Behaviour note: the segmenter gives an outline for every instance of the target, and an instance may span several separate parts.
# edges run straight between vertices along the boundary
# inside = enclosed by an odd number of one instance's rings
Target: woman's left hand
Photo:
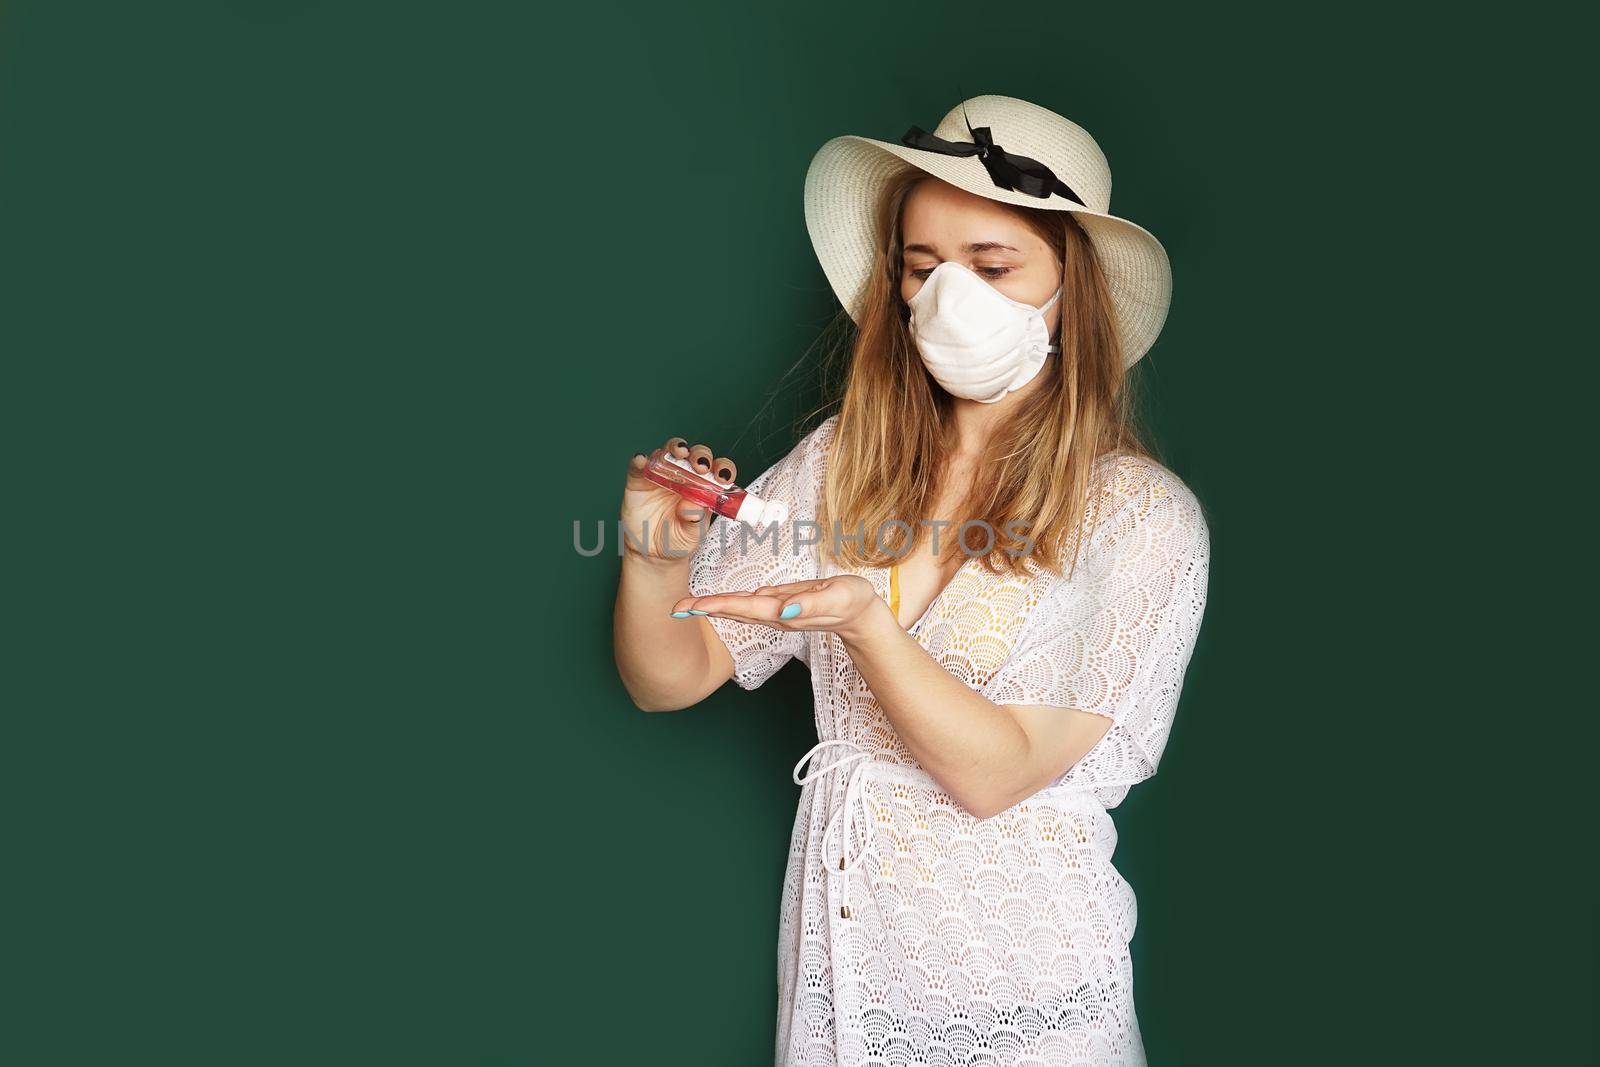
[[[865,635],[871,629],[892,621],[887,605],[867,579],[857,575],[838,575],[829,578],[766,586],[749,591],[730,592],[683,598],[673,605],[673,614],[709,615],[791,631],[833,631],[846,640]]]

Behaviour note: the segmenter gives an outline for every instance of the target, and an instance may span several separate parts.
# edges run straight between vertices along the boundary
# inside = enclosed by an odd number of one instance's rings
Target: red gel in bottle
[[[643,471],[644,477],[724,517],[757,526],[787,520],[789,507],[781,500],[765,501],[735,485],[728,485],[702,476],[688,462],[671,454],[664,448],[657,448],[651,455]]]

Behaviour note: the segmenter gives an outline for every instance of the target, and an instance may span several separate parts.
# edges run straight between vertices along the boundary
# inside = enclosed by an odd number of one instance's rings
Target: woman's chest
[[[976,559],[963,564],[934,598],[911,632],[930,657],[973,689],[981,691],[1017,650],[1029,619],[1040,609],[1051,580],[1046,575],[992,574]]]
[[[892,613],[902,628],[910,628],[926,614],[933,603],[962,567],[965,559],[958,554],[947,562],[937,558],[930,552],[911,551],[888,568],[889,602]]]
[[[948,577],[928,569],[912,579],[904,562],[897,568],[881,567],[848,568],[834,573],[854,573],[869,581],[877,595],[893,608],[899,600],[900,623],[936,663],[973,689],[981,692],[1017,650],[1028,622],[1037,611],[1046,609],[1046,598],[1058,578],[1039,570],[991,573],[978,557],[965,557]],[[834,660],[833,683],[852,701],[876,708],[876,701],[855,672],[841,641],[827,634]],[[939,588],[929,588],[935,582],[943,583]]]

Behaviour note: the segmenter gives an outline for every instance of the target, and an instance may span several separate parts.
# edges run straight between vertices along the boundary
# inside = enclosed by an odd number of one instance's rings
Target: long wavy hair
[[[1071,213],[1007,205],[1055,251],[1062,268],[1061,317],[1054,341],[1061,347],[1040,372],[1043,382],[992,428],[983,465],[941,547],[941,560],[958,550],[982,558],[982,565],[994,573],[1019,569],[1028,560],[1055,573],[1070,572],[1093,525],[1100,457],[1119,452],[1156,459],[1138,427],[1138,409],[1125,368],[1109,291],[1091,239]],[[903,266],[902,211],[908,194],[928,174],[910,167],[888,182],[878,206],[878,249],[841,386],[834,384],[839,417],[828,457],[826,486],[819,507],[822,549],[844,566],[887,566],[917,544],[925,531],[916,525],[937,502],[955,434],[951,397],[931,378],[916,349],[900,289]],[[968,523],[983,522],[974,538]]]

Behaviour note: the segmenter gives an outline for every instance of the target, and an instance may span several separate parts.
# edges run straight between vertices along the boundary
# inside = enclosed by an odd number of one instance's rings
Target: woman
[[[760,532],[725,521],[707,527],[699,509],[644,479],[633,457],[622,510],[626,528],[659,534],[629,542],[615,611],[616,658],[625,687],[644,710],[686,708],[731,679],[752,690],[793,657],[810,667],[819,742],[794,768],[801,790],[780,910],[778,1065],[1144,1063],[1128,946],[1135,927],[1135,895],[1110,862],[1117,834],[1107,810],[1157,769],[1204,607],[1209,533],[1196,499],[1176,475],[1152,459],[1130,424],[1125,372],[1152,345],[1168,306],[1170,275],[1160,244],[1142,229],[1107,214],[1111,174],[1094,140],[1068,120],[1022,100],[985,95],[954,108],[931,137],[913,126],[901,144],[837,137],[817,153],[806,182],[807,223],[827,276],[859,327],[840,407],[748,488],[791,505],[789,520]],[[737,479],[733,461],[677,437],[666,444],[723,483]]]

